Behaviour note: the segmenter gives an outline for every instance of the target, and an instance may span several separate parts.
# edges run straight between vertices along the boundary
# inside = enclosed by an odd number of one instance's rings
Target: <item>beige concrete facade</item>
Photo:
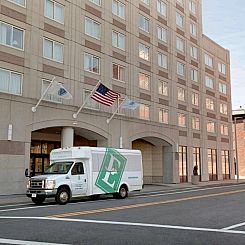
[[[45,16],[45,0],[27,0],[24,7],[17,5],[14,1],[0,0],[0,21],[24,29],[24,49],[22,50],[0,43],[0,68],[23,74],[22,91],[21,95],[0,91],[0,194],[23,193],[25,189],[24,169],[30,167],[31,145],[33,141],[61,143],[63,127],[73,127],[75,137],[81,137],[77,142],[96,142],[96,146],[142,149],[145,183],[180,183],[180,158],[179,147],[184,146],[187,150],[185,164],[187,181],[191,181],[193,165],[193,147],[200,148],[200,161],[201,181],[209,181],[208,149],[216,149],[217,169],[217,180],[223,180],[223,173],[221,151],[228,151],[229,165],[229,178],[234,178],[232,136],[230,73],[230,61],[229,52],[202,34],[202,10],[201,1],[196,1],[196,14],[189,12],[189,0],[185,0],[183,5],[174,0],[163,0],[167,7],[166,17],[157,12],[157,0],[150,0],[150,6],[139,0],[119,0],[125,7],[125,20],[112,13],[112,0],[101,0],[101,5],[97,5],[88,0],[57,0],[64,8],[64,25]],[[111,107],[100,105],[99,109],[83,108],[75,120],[72,116],[79,108],[85,99],[85,91],[91,91],[99,81],[108,87],[120,93],[122,98],[127,96],[141,104],[149,106],[149,120],[141,119],[139,110],[121,110],[107,125],[107,120],[117,107],[116,103]],[[36,105],[42,93],[42,79],[52,80],[54,76],[73,96],[73,100],[64,100],[60,103],[42,101],[34,114],[31,108]],[[44,37],[63,44],[63,62],[57,62],[43,57],[43,49]],[[88,53],[100,58],[100,74],[84,70],[84,53]],[[87,35],[85,29],[85,20],[86,16],[100,24],[101,30],[100,40]],[[112,30],[125,35],[125,51],[112,46]],[[125,81],[113,79],[113,62],[125,68]],[[150,79],[149,90],[139,87],[139,72],[148,75]],[[139,42],[149,47],[149,60],[147,61],[139,57]],[[139,29],[139,15],[145,16],[149,21],[149,33]],[[161,41],[157,36],[157,25],[167,29],[167,42]],[[159,109],[168,109],[168,123],[159,123]],[[158,63],[158,53],[166,54],[167,58],[167,69],[160,67]],[[160,95],[158,85],[159,80],[168,84],[168,95]],[[186,115],[186,126],[181,128],[178,124],[178,112]],[[182,28],[176,25],[176,12],[184,16],[184,24]],[[214,79],[214,88],[205,87],[205,74]],[[184,64],[184,75],[177,75],[176,68],[177,61]],[[200,130],[195,130],[192,126],[192,117],[198,117],[200,121]],[[210,120],[215,123],[215,133],[207,133],[207,122]],[[213,67],[205,66],[204,59],[205,53],[212,57]],[[177,36],[184,41],[183,51],[177,50],[176,45]],[[191,81],[191,68],[198,71],[198,82]],[[206,97],[214,101],[214,110],[206,109]],[[183,88],[185,92],[185,101],[178,100],[178,88]],[[190,46],[196,47],[198,51],[196,60],[190,56]],[[197,32],[196,37],[190,34],[190,23],[195,23]],[[192,104],[192,92],[199,95],[199,105]],[[222,136],[220,129],[221,124],[228,126],[228,134]],[[220,103],[226,104],[228,113],[224,114],[220,113]],[[226,94],[219,92],[219,82],[226,85]],[[225,65],[225,74],[220,73],[218,69],[219,62]],[[8,138],[9,125],[12,125],[12,136]]]

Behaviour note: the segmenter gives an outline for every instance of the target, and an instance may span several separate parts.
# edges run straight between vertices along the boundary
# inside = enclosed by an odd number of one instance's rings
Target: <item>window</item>
[[[159,81],[159,85],[158,88],[159,94],[163,95],[168,96],[168,86],[167,82],[161,81]]]
[[[215,133],[215,123],[210,121],[208,122],[207,123],[207,132]]]
[[[228,113],[227,108],[227,104],[225,104],[221,103],[220,106],[220,113],[227,115]]]
[[[190,1],[189,4],[189,9],[191,13],[196,14],[196,3],[194,1]]]
[[[49,39],[44,38],[43,49],[43,56],[46,58],[62,63],[63,61],[63,44],[60,43]]]
[[[208,149],[208,167],[209,179],[210,181],[214,181],[218,179],[217,176],[217,154],[216,149]]]
[[[180,87],[178,87],[177,90],[178,96],[178,100],[183,101],[185,101],[185,89],[184,89]]]
[[[99,110],[100,108],[100,103],[99,103],[91,98],[91,91],[85,91],[85,95],[84,100],[87,100],[85,104],[86,109],[87,108]]]
[[[47,100],[48,101],[61,103],[62,101],[62,99],[58,96],[55,94],[51,94],[47,93],[44,98],[44,100]],[[47,88],[50,84],[51,81],[49,80],[44,80],[43,78],[42,83],[42,94],[44,94],[44,92],[45,92]]]
[[[194,36],[196,37],[197,35],[197,31],[196,24],[192,23],[190,23],[190,33]]]
[[[230,168],[229,155],[229,151],[227,150],[221,150],[221,155],[222,169],[223,179],[230,179]]]
[[[167,69],[167,56],[161,53],[158,53],[158,65],[163,68]]]
[[[22,93],[22,87],[23,79],[23,75],[19,73],[13,71],[7,70],[0,68],[0,92],[8,93],[12,94],[21,95]]]
[[[178,3],[182,5],[184,5],[184,0],[177,0]]]
[[[178,150],[179,154],[179,170],[180,182],[187,182],[188,180],[188,170],[187,165],[188,167],[187,160],[187,147],[185,146],[179,146]]]
[[[209,54],[204,54],[204,57],[205,65],[212,67],[213,67],[213,58],[208,55]]]
[[[120,1],[114,0],[113,0],[112,5],[112,10],[113,14],[118,16],[119,17],[123,19],[125,19],[125,4],[121,3]]]
[[[148,120],[150,119],[149,116],[149,112],[150,108],[149,106],[144,104],[140,104],[139,113],[140,119]]]
[[[198,57],[198,51],[196,47],[192,46],[190,48],[190,54],[192,58],[197,59]]]
[[[139,15],[139,28],[145,31],[145,32],[149,32],[149,19],[148,19],[144,16],[143,15]]]
[[[227,93],[227,88],[226,84],[222,83],[219,83],[219,92],[220,92],[226,95]]]
[[[11,47],[17,48],[23,50],[24,48],[24,32],[23,30],[19,28],[3,22],[0,22],[0,43],[4,45],[13,46]]]
[[[149,47],[148,47],[141,43],[139,43],[139,57],[145,60],[149,61]]]
[[[26,5],[26,0],[7,0],[21,6],[25,7]]]
[[[164,109],[159,109],[159,122],[163,123],[168,124],[168,110]]]
[[[218,66],[218,71],[223,74],[225,75],[226,73],[226,68],[225,64],[219,63]]]
[[[200,119],[197,117],[192,117],[192,128],[196,130],[200,130]]]
[[[228,126],[223,124],[221,124],[220,127],[221,131],[221,135],[229,136],[228,135]]]
[[[210,99],[211,98],[206,98],[206,108],[210,110],[214,110],[214,100]]]
[[[212,88],[213,90],[214,86],[214,81],[211,77],[207,76],[205,76],[205,83],[206,87]]]
[[[148,5],[149,5],[150,1],[151,0],[140,0],[143,2]]]
[[[178,113],[178,126],[182,127],[186,127],[186,115],[181,113]]]
[[[62,23],[64,23],[64,6],[54,1],[50,0],[45,0],[45,17],[49,18],[55,21]]]
[[[99,6],[101,5],[101,0],[88,0],[91,2]]]
[[[113,64],[113,79],[119,80],[121,81],[125,81],[125,67],[121,66],[117,64]]]
[[[150,90],[150,78],[149,76],[142,73],[139,73],[139,87],[143,89]]]
[[[184,52],[184,40],[178,37],[176,37],[176,48],[182,52]]]
[[[117,48],[124,50],[125,50],[125,35],[115,31],[112,31],[112,45]]]
[[[84,56],[84,70],[92,72],[99,74],[100,74],[100,58],[95,56],[91,54],[85,53]]]
[[[164,16],[166,16],[167,11],[167,7],[166,3],[162,2],[164,1],[158,0],[157,1],[157,9],[158,13],[159,13]]]
[[[184,76],[185,72],[185,65],[183,63],[177,62],[177,74],[183,76]]]
[[[192,92],[192,105],[198,106],[199,104],[199,94],[198,94],[194,92]]]
[[[158,39],[164,42],[167,42],[167,30],[164,28],[160,26],[157,26],[157,35]]]
[[[192,69],[190,70],[191,74],[191,80],[197,82],[198,82],[198,71],[194,69]]]
[[[196,167],[197,165],[198,172],[199,177],[201,174],[201,163],[200,148],[198,147],[193,147],[193,169],[195,165]]]
[[[76,163],[75,164],[73,168],[72,167],[71,174],[74,175],[80,175],[84,174],[84,170],[83,163],[79,162],[78,162]]]
[[[178,13],[176,13],[176,23],[178,26],[183,28],[184,26],[184,17]]]
[[[97,22],[87,17],[85,17],[85,33],[90,36],[100,40],[101,31],[101,27],[100,23]]]

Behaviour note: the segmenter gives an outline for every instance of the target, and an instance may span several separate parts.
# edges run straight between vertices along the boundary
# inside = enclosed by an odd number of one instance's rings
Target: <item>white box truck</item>
[[[26,195],[31,198],[34,203],[41,204],[47,197],[55,197],[56,202],[60,204],[66,204],[71,198],[89,196],[95,198],[102,194],[112,194],[121,198],[127,197],[128,193],[132,191],[141,190],[143,185],[143,180],[142,157],[140,150],[117,149],[111,148],[89,147],[73,147],[69,148],[53,149],[50,154],[50,166],[42,175],[30,177],[28,182]]]

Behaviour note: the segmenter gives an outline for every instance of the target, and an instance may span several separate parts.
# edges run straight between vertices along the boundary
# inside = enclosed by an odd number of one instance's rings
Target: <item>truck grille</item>
[[[44,188],[44,180],[31,180],[30,184],[30,188],[35,189],[39,189]]]

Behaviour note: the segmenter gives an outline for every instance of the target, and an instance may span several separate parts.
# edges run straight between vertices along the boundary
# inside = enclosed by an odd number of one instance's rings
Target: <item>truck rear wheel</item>
[[[119,190],[118,197],[119,195],[119,198],[123,199],[127,197],[128,195],[128,190],[126,185],[122,185]]]
[[[70,193],[67,188],[63,187],[59,189],[56,195],[55,199],[57,203],[63,205],[67,203],[70,199]]]
[[[31,199],[33,203],[38,204],[42,204],[44,202],[45,198],[46,197],[32,197]]]

